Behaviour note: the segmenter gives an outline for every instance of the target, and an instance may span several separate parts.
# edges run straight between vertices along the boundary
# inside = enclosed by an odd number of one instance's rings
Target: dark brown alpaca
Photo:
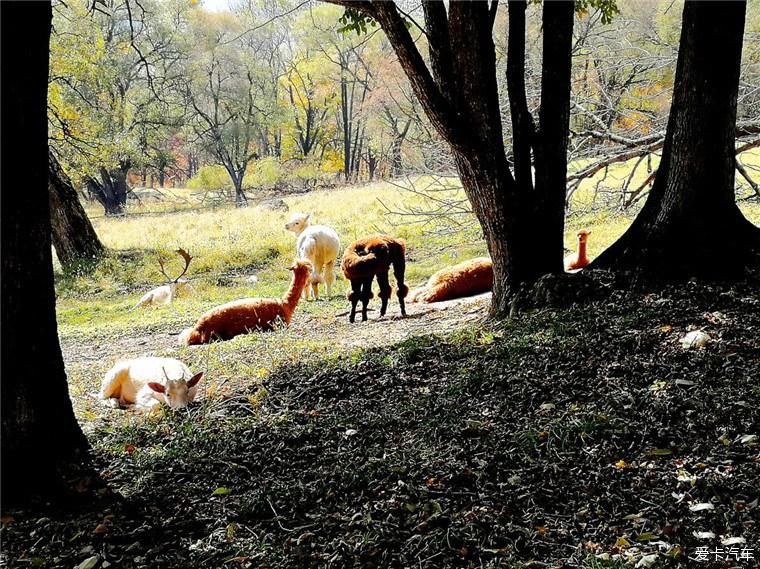
[[[379,296],[382,300],[380,315],[385,315],[392,290],[388,274],[392,264],[397,285],[397,295],[402,316],[406,316],[405,299],[409,289],[404,283],[405,261],[405,240],[386,236],[373,236],[356,241],[346,248],[341,263],[341,268],[345,277],[351,282],[351,290],[348,294],[348,299],[351,303],[350,322],[355,322],[357,303],[362,300],[362,321],[367,321],[367,305],[372,296],[372,281],[376,277],[380,289]]]

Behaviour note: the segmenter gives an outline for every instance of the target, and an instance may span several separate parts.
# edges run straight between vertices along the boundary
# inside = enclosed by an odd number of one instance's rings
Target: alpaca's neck
[[[578,247],[578,259],[579,261],[583,261],[587,259],[587,243],[584,241],[580,241]]]
[[[289,290],[283,298],[284,304],[288,306],[290,310],[294,310],[298,304],[304,288],[307,283],[309,272],[302,274],[295,274]]]

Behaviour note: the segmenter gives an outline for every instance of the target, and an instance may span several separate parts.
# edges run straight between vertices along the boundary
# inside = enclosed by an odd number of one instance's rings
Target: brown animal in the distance
[[[298,260],[289,268],[293,273],[293,280],[289,290],[282,299],[245,298],[227,303],[210,310],[200,317],[194,326],[185,330],[180,337],[181,343],[191,345],[208,343],[215,340],[228,340],[238,335],[256,331],[272,331],[279,325],[289,325],[302,293],[310,278],[311,265],[308,261]]]
[[[432,275],[425,285],[412,291],[410,295],[411,302],[426,303],[439,302],[484,293],[492,290],[494,277],[492,262],[489,258],[482,257],[468,260],[453,266],[445,268]]]
[[[372,296],[372,281],[376,277],[380,288],[379,295],[382,301],[380,315],[385,315],[392,290],[389,280],[389,270],[392,265],[397,285],[397,296],[399,301],[401,314],[406,317],[406,312],[404,299],[408,293],[408,288],[404,283],[406,241],[388,236],[372,236],[354,242],[346,248],[341,263],[343,274],[351,282],[351,290],[347,296],[351,303],[350,322],[355,322],[357,303],[362,300],[362,321],[367,321],[367,305]]]
[[[564,257],[564,265],[566,271],[574,271],[579,270],[587,266],[591,262],[587,255],[587,245],[588,237],[591,232],[587,230],[581,230],[577,232],[578,241],[577,252]]]

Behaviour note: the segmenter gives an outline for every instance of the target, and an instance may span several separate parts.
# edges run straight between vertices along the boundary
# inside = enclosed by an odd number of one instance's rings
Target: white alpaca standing
[[[327,297],[330,298],[332,286],[335,280],[335,263],[340,250],[340,241],[337,232],[332,228],[321,225],[310,225],[310,214],[295,213],[284,227],[289,231],[293,232],[298,237],[296,245],[296,253],[299,258],[310,261],[312,265],[311,287],[304,288],[304,298],[309,299],[311,290],[314,299],[318,299],[318,283],[326,283]]]
[[[106,374],[101,384],[100,398],[111,405],[124,407],[134,405],[138,408],[148,409],[159,403],[165,404],[174,409],[181,409],[194,400],[197,392],[197,384],[203,376],[203,371],[194,375],[186,365],[176,359],[161,357],[142,357],[134,359],[119,361]]]

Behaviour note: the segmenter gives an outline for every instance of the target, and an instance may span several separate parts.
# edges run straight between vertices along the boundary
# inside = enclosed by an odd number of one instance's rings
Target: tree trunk
[[[351,127],[347,87],[347,83],[342,71],[340,83],[341,93],[341,105],[342,127],[344,163],[344,175],[345,181],[349,182],[351,171]]]
[[[124,161],[120,163],[120,167],[109,172],[104,166],[99,167],[99,171],[101,179],[100,181],[92,177],[85,179],[89,194],[103,206],[106,215],[123,215],[128,191],[126,180],[127,173],[129,169],[129,161]]]
[[[395,137],[391,145],[391,169],[392,177],[397,177],[401,176],[402,172],[402,155],[401,151],[402,145],[402,139]]]
[[[233,181],[235,192],[235,199],[236,207],[240,208],[248,205],[247,197],[242,187],[244,174],[242,173],[238,176],[234,176]]]
[[[734,177],[736,111],[746,2],[715,2],[687,0],[685,4],[672,103],[660,167],[644,207],[626,233],[596,260],[593,266],[619,268],[653,275],[679,278],[692,276],[723,277],[739,275],[748,264],[757,262],[756,254],[760,246],[760,230],[743,217],[735,202]]]
[[[61,264],[66,271],[75,271],[84,264],[98,259],[103,254],[104,249],[87,215],[69,178],[63,170],[53,153],[49,152],[48,167],[49,202],[52,230],[52,240],[56,253]]]
[[[3,130],[14,134],[13,144],[2,144],[2,164],[25,166],[2,168],[2,188],[23,188],[23,191],[2,191],[2,374],[2,492],[5,507],[11,502],[22,503],[42,494],[55,495],[61,493],[87,454],[88,445],[73,414],[57,332],[52,262],[48,177],[47,101],[49,42],[52,13],[50,2],[1,2],[0,6],[2,26],[2,70],[8,80],[2,81],[2,102]]]
[[[563,271],[565,205],[567,192],[567,153],[569,129],[574,3],[566,1],[545,1],[543,7],[543,45],[541,91],[541,101],[538,132],[532,133],[535,162],[535,209],[534,230],[529,233],[533,239],[532,243],[525,243],[538,263],[532,269],[534,278],[549,273],[558,273]]]

